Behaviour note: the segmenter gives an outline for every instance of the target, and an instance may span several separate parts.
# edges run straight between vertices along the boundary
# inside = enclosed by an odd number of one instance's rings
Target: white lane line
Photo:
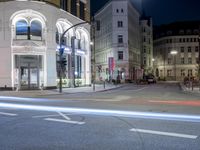
[[[60,112],[56,112],[63,117],[63,118],[67,120],[71,120],[71,118],[70,118],[64,114]]]
[[[0,112],[0,115],[13,116],[17,116],[17,114],[10,113]]]
[[[36,116],[32,116],[32,118],[39,118],[52,117],[56,117],[61,115],[56,115],[58,114],[54,115],[42,115]]]
[[[144,87],[139,89],[133,90],[130,91],[141,91],[149,87]]]
[[[49,118],[45,118],[44,120],[57,122],[61,122],[65,123],[74,124],[82,125],[86,123],[85,122],[81,122],[68,120],[59,119]]]
[[[194,135],[182,134],[170,132],[164,132],[151,130],[137,129],[133,129],[135,128],[131,129],[130,130],[130,131],[135,132],[145,133],[150,134],[161,135],[165,136],[169,136],[183,138],[193,139],[197,139],[198,136]]]

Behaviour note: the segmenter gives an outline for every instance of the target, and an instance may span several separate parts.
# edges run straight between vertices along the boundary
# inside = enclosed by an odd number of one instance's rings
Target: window
[[[191,47],[188,47],[188,53],[191,53]]]
[[[195,52],[198,52],[199,51],[199,47],[197,45],[195,48]]]
[[[84,3],[80,1],[80,17],[83,21],[85,18],[85,4]]]
[[[123,60],[123,51],[118,51],[118,60]]]
[[[121,11],[122,14],[124,12],[122,8]]]
[[[196,62],[198,65],[199,61],[199,58],[197,56],[196,58]]]
[[[184,47],[181,47],[181,53],[184,53]]]
[[[67,11],[68,5],[67,7],[68,1],[64,0],[60,0],[60,4],[61,8]]]
[[[143,53],[146,53],[146,46],[144,46]]]
[[[81,78],[82,66],[82,61],[81,56],[76,56],[76,72],[75,70],[76,74],[75,73],[76,77],[77,78]]]
[[[77,16],[77,4],[76,0],[72,0],[74,1],[71,1],[71,13],[76,16]]]
[[[182,38],[180,38],[179,40],[180,44],[182,42]]]
[[[146,32],[146,28],[144,26],[143,28],[143,32]]]
[[[116,12],[119,13],[119,9],[116,9]]]
[[[59,44],[59,33],[57,28],[56,31],[56,43]]]
[[[192,76],[193,72],[192,74],[192,69],[189,69],[188,72],[188,76]]]
[[[185,38],[183,38],[183,42],[185,42]]]
[[[181,64],[184,64],[185,63],[184,58],[181,58]]]
[[[146,37],[144,37],[143,40],[143,42],[146,42]]]
[[[192,64],[192,58],[190,56],[188,59],[188,64]]]
[[[168,58],[168,64],[171,64],[171,58]]]
[[[123,21],[118,21],[118,27],[123,27]]]
[[[171,52],[171,48],[169,46],[168,48],[168,54],[172,53]]]
[[[41,40],[42,32],[42,26],[40,22],[35,20],[36,21],[32,21],[31,23],[30,32],[31,39],[36,40]]]
[[[118,43],[123,43],[123,35],[118,35]]]
[[[172,76],[172,70],[167,70],[167,75],[168,77]]]
[[[144,65],[146,66],[146,57],[144,57],[143,64]]]
[[[19,20],[16,24],[16,38],[19,39],[27,39],[28,35],[28,25],[26,21],[24,20]]]
[[[185,70],[183,69],[181,69],[181,76],[184,77],[185,75]]]

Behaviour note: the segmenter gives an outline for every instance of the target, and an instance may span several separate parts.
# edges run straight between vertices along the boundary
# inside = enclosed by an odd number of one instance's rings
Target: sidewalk
[[[125,85],[123,84],[114,85],[112,84],[106,84],[104,89],[104,85],[102,84],[96,84],[95,86],[95,90],[93,89],[94,87],[92,86],[88,87],[84,87],[68,88],[64,88],[62,89],[62,93],[59,93],[59,89],[49,90],[36,90],[18,91],[0,91],[0,96],[4,96],[19,97],[35,97],[55,95],[73,94],[78,93],[86,93],[101,92],[116,89],[121,87]]]
[[[183,91],[188,93],[199,94],[200,97],[200,92],[199,87],[194,87],[193,90],[191,86],[190,88],[186,87],[183,83],[180,83],[180,86],[182,90]]]

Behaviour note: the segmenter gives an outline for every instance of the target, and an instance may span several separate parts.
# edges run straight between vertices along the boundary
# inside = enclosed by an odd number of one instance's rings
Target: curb
[[[194,94],[199,96],[200,94],[200,92],[192,91],[187,89],[183,84],[184,83],[180,83],[179,85],[181,90],[182,90],[182,92],[189,94]]]

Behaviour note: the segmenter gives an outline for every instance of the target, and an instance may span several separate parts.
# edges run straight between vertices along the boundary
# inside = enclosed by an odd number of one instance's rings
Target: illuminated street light
[[[169,53],[172,55],[176,55],[178,52],[175,50],[173,50]]]
[[[90,42],[90,45],[93,46],[94,44],[94,42]]]

